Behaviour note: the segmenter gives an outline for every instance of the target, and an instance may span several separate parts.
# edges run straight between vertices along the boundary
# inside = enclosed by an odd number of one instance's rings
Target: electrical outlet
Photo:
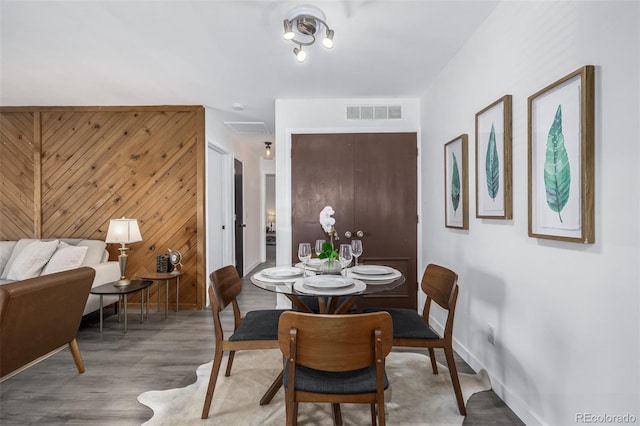
[[[492,324],[488,323],[488,330],[487,339],[490,344],[495,345],[495,328]]]

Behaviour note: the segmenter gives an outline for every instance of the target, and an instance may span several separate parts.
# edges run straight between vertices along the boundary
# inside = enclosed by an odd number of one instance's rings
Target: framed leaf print
[[[468,135],[464,134],[445,144],[444,148],[445,176],[445,226],[451,228],[468,229],[468,166],[467,168]]]
[[[476,114],[476,139],[475,143],[476,159],[476,218],[512,219],[512,173],[511,169],[512,157],[511,149],[512,141],[512,95],[505,95]]]
[[[529,236],[570,242],[591,243],[595,242],[594,215],[594,66],[588,65],[577,70],[530,96],[528,100],[528,166]]]

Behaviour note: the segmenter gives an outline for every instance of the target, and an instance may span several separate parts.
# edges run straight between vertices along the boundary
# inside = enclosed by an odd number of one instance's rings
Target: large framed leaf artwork
[[[451,228],[468,229],[468,169],[467,164],[468,138],[468,134],[464,134],[445,144],[444,149],[445,181],[445,226]]]
[[[595,243],[594,205],[594,66],[589,65],[581,68],[528,97],[528,165],[529,233],[530,237],[582,243]]]
[[[512,150],[512,95],[505,95],[476,114],[476,138],[475,142],[476,158],[476,218],[512,219]]]

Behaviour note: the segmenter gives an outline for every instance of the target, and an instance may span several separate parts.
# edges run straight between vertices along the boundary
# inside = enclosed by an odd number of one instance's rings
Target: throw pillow
[[[84,246],[89,247],[85,258],[82,265],[95,265],[102,262],[102,259],[105,252],[106,247],[106,243],[104,241],[96,240],[91,240],[85,239],[77,243],[77,246]]]
[[[88,247],[84,246],[72,246],[66,243],[61,242],[42,271],[40,275],[45,275],[53,273],[77,268],[82,265],[84,259],[87,253]]]
[[[40,272],[51,257],[55,251],[58,245],[58,240],[50,241],[37,241],[30,244],[23,249],[13,262],[7,275],[7,279],[12,280],[23,280],[39,276]]]

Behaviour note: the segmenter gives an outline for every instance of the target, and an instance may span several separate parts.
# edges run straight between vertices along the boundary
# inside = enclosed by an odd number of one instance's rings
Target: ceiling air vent
[[[270,133],[266,126],[264,122],[224,122],[225,125],[232,129],[235,133],[243,135],[253,135],[268,134]]]
[[[349,120],[375,120],[398,119],[402,119],[402,107],[399,105],[365,105],[355,106],[347,106],[346,111],[346,118]]]

